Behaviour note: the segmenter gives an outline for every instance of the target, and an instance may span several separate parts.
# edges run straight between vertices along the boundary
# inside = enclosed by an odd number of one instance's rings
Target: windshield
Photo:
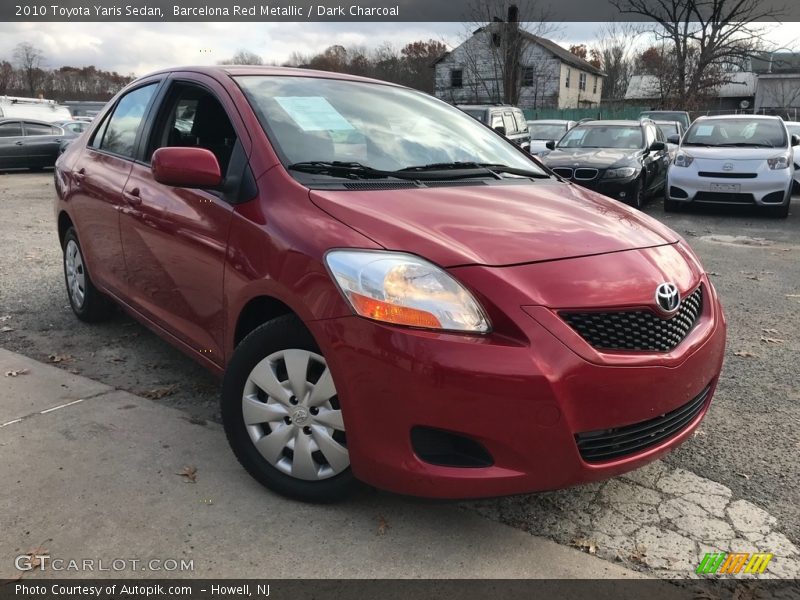
[[[715,119],[697,122],[688,130],[683,141],[683,145],[716,146],[742,146],[781,147],[787,145],[785,130],[781,122],[776,119]]]
[[[371,169],[392,172],[424,165],[462,163],[502,165],[546,176],[544,171],[508,142],[461,111],[420,92],[387,85],[330,79],[259,75],[236,78],[286,166],[311,162],[347,162]]]
[[[559,140],[566,130],[566,124],[543,124],[529,123],[529,131],[532,140]]]
[[[661,131],[665,138],[667,138],[672,135],[676,135],[680,133],[679,130],[678,125],[674,123],[658,123],[657,126]]]
[[[584,125],[573,128],[558,142],[558,148],[602,148],[625,149],[639,149],[643,147],[643,138],[641,126],[614,125],[610,126],[602,125]]]
[[[800,125],[786,125],[788,131],[790,135],[796,135],[800,136]]]

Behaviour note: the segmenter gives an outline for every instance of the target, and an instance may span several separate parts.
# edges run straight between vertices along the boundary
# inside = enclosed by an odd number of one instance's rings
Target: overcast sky
[[[214,64],[233,55],[238,49],[246,49],[261,55],[266,62],[283,62],[295,51],[305,54],[316,53],[333,44],[372,47],[387,42],[399,47],[410,41],[433,38],[452,46],[462,42],[467,31],[465,23],[342,23],[322,22],[280,23],[20,23],[0,22],[0,59],[11,60],[14,45],[24,41],[34,44],[43,50],[47,67],[95,65],[100,68],[139,76],[163,67],[191,64]],[[550,37],[565,46],[574,43],[591,43],[603,26],[597,23],[564,23]],[[797,46],[796,22],[780,25],[772,37],[776,44]]]

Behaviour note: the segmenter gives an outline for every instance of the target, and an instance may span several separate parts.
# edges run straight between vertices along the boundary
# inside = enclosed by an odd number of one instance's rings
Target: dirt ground
[[[697,436],[664,460],[671,467],[681,467],[731,488],[736,495],[764,508],[779,519],[792,542],[800,543],[800,377],[800,198],[795,198],[796,208],[787,220],[778,220],[750,211],[715,210],[665,214],[659,200],[652,201],[645,210],[683,235],[701,257],[720,294],[729,320],[729,339],[725,368],[711,409]],[[123,314],[102,325],[84,325],[73,316],[66,297],[52,204],[53,192],[52,172],[38,173],[0,173],[0,302],[0,346],[177,408],[192,422],[218,419],[218,381],[198,365]]]

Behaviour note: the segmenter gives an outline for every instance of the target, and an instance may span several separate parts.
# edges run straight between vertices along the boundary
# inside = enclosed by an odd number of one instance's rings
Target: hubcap
[[[350,465],[341,411],[332,377],[324,358],[318,354],[303,350],[291,349],[277,352],[266,357],[253,368],[245,383],[242,400],[243,417],[250,438],[261,455],[274,467],[295,478],[311,481],[327,479],[345,470]]]
[[[70,240],[65,249],[65,268],[67,281],[68,293],[73,304],[78,309],[82,308],[85,298],[85,271],[81,253],[77,244],[74,240]]]

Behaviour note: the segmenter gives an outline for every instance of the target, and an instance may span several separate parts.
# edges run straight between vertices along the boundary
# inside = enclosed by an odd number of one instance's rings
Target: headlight
[[[694,159],[694,158],[683,152],[679,152],[676,156],[674,162],[674,166],[679,167],[687,167],[691,165]]]
[[[398,325],[434,329],[479,333],[487,333],[490,329],[488,320],[480,306],[470,293],[450,275],[438,267],[416,256],[398,252],[355,250],[333,250],[326,255],[326,263],[340,289],[355,312],[362,317]]]
[[[790,158],[788,154],[787,154],[767,159],[767,162],[770,169],[775,170],[784,169],[788,168],[790,162]]]
[[[632,167],[621,167],[623,168],[608,169],[605,173],[604,178],[627,178],[632,176],[636,173],[637,169]]]

